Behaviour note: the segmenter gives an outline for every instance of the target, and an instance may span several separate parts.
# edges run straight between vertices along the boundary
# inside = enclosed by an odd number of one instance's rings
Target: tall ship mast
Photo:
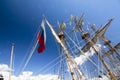
[[[105,37],[105,33],[108,28],[113,20],[113,19],[108,20],[108,22],[103,26],[97,29],[96,29],[94,24],[88,26],[87,28],[84,22],[84,13],[79,20],[77,16],[75,16],[70,18],[70,24],[63,22],[60,24],[58,24],[58,32],[55,31],[53,26],[49,23],[47,19],[45,17],[45,21],[47,25],[50,29],[53,35],[57,41],[60,45],[59,47],[60,51],[60,66],[58,80],[91,80],[95,79],[95,80],[99,79],[103,80],[103,77],[106,77],[105,80],[119,80],[120,78],[120,55],[119,51],[120,47],[120,43],[116,44],[118,45],[113,46],[111,41]],[[83,59],[83,62],[79,62],[76,60],[82,61],[82,59]],[[67,78],[69,77],[65,77],[69,75],[71,77]],[[83,58],[80,57],[83,56],[85,57]]]
[[[12,64],[13,60],[14,48],[14,43],[12,43],[12,46],[10,58],[10,67],[9,76],[8,80],[11,80],[12,72],[13,66],[12,68],[13,62]]]

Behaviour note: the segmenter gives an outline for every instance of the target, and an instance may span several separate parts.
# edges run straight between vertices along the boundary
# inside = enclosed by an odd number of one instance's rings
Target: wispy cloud
[[[84,56],[83,54],[78,57],[75,58],[75,62],[76,61],[78,65],[81,65],[87,61],[89,57],[93,56],[95,52],[94,51],[91,47],[90,50],[85,53],[84,52]],[[94,47],[97,51],[100,51],[101,47],[101,45],[99,44],[95,44]]]

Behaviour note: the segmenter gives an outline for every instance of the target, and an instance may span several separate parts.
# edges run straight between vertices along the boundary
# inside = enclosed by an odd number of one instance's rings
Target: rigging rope
[[[65,54],[63,54],[54,59],[46,65],[43,67],[37,72],[34,74],[37,74],[42,71],[46,68],[51,64],[62,56]],[[67,50],[70,50],[76,46],[74,46],[69,49]],[[56,43],[57,43],[57,42],[56,41]],[[64,49],[64,51],[65,51],[65,50]]]
[[[29,62],[37,46],[38,42],[38,39],[37,42],[36,42],[34,47],[33,47],[27,60],[20,73],[25,69]]]
[[[68,37],[72,42],[80,51],[84,56],[87,56],[83,54],[85,53],[80,49],[79,48],[73,40],[68,36]],[[86,57],[94,66],[98,68],[98,66],[88,57]],[[101,69],[98,70],[103,71]],[[66,31],[65,34],[67,35]]]
[[[53,60],[43,67],[37,72],[34,74],[37,74],[42,71],[44,71],[45,67],[46,68],[51,64],[58,59],[60,58],[58,57],[60,57],[64,54],[61,55],[54,59]]]
[[[20,75],[23,69],[24,71],[23,67],[21,71],[20,70],[23,64],[24,67],[26,65],[22,63],[26,62],[24,63],[28,62],[27,61],[25,62],[26,57],[28,61],[28,58],[27,56],[29,52],[29,50],[33,44],[33,43],[37,42],[34,40],[36,40],[36,36],[41,26],[40,25],[37,29],[31,42],[28,49],[27,50],[24,57],[21,61],[21,63],[18,69],[20,69],[18,71]],[[30,54],[29,55],[30,57]]]
[[[57,63],[56,63],[50,67],[45,70],[42,71],[41,69],[42,73],[48,72],[47,71],[49,70],[59,63],[58,61]],[[67,58],[65,57],[62,59],[62,61]]]

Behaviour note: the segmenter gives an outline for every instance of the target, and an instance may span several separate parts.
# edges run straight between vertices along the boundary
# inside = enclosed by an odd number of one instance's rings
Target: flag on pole
[[[37,37],[39,46],[38,49],[38,53],[40,53],[44,51],[45,50],[46,38],[46,32],[44,24],[44,21],[42,19],[41,27],[41,31],[39,31]]]

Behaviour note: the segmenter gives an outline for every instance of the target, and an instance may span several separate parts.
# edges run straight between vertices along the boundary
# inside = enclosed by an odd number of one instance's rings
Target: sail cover
[[[38,49],[38,53],[40,53],[44,51],[45,50],[46,38],[46,33],[44,23],[44,21],[42,21],[41,26],[41,31],[39,31],[37,37],[39,46]]]

